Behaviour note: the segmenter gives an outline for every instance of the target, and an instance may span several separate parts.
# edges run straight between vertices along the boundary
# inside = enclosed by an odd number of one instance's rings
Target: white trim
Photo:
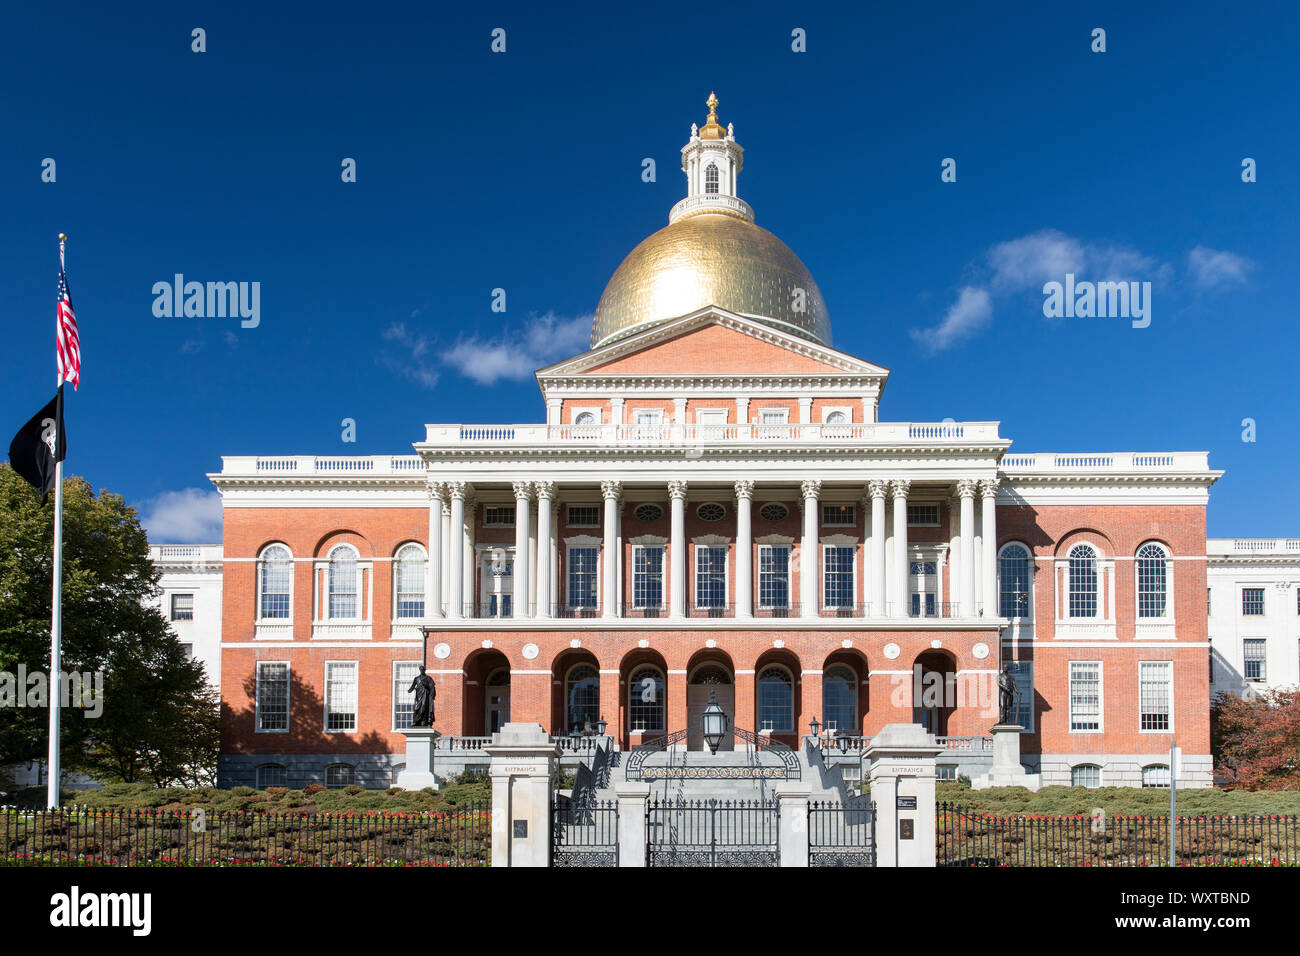
[[[278,541],[266,543],[259,551],[256,557],[249,559],[255,562],[255,607],[254,630],[255,637],[272,637],[277,635],[269,629],[278,629],[287,627],[292,635],[295,606],[294,594],[295,578],[292,549],[285,543]],[[289,556],[290,563],[289,584],[288,616],[283,618],[263,618],[262,613],[263,570],[266,552],[274,547],[282,547]],[[264,628],[269,630],[264,636],[261,632]]]
[[[326,734],[353,734],[358,733],[360,701],[360,674],[359,661],[353,660],[326,659],[323,663],[322,732]],[[330,688],[330,668],[339,665],[350,665],[353,669],[353,685],[354,693],[352,719],[352,726],[347,729],[330,729],[329,722],[331,711]]]
[[[1149,627],[1157,627],[1172,628],[1175,623],[1175,609],[1174,566],[1171,557],[1171,550],[1164,542],[1157,539],[1149,539],[1139,544],[1132,557],[1132,570],[1134,605],[1134,617],[1138,628]],[[1141,597],[1138,578],[1139,574],[1138,554],[1147,546],[1156,546],[1164,553],[1164,615],[1141,617]]]
[[[391,623],[393,628],[406,626],[430,616],[430,604],[428,590],[428,566],[429,558],[428,549],[421,542],[414,540],[406,540],[397,545],[392,558],[391,585]],[[421,576],[423,601],[425,614],[418,618],[398,618],[398,602],[399,563],[397,556],[402,550],[413,545],[419,549],[425,563],[425,571]]]
[[[1022,630],[1032,631],[1034,627],[1036,607],[1036,581],[1037,565],[1033,549],[1021,540],[1013,539],[1003,543],[996,552],[996,588],[995,597],[998,602],[997,610],[1000,617],[1002,611],[1001,602],[1003,581],[1001,565],[1004,553],[1008,548],[1019,547],[1025,551],[1027,558],[1028,581],[1026,599],[1025,614],[1017,617],[1006,618],[1011,622],[1019,625]]]
[[[1155,659],[1143,660],[1139,659],[1138,663],[1137,684],[1138,701],[1135,709],[1137,713],[1138,733],[1143,734],[1175,734],[1175,712],[1174,661],[1167,659]],[[1169,724],[1168,728],[1162,729],[1143,730],[1141,726],[1142,710],[1141,694],[1142,682],[1142,669],[1145,664],[1163,664],[1167,670],[1167,682],[1166,680]]]
[[[1068,660],[1066,669],[1067,683],[1067,729],[1070,734],[1103,734],[1105,730],[1104,679],[1104,663],[1100,660]],[[1073,702],[1074,698],[1072,687],[1074,680],[1073,669],[1075,664],[1096,664],[1097,670],[1098,703],[1097,722],[1098,726],[1094,729],[1075,729],[1074,724]]]
[[[254,733],[289,733],[291,726],[291,704],[292,666],[290,661],[279,661],[257,660],[255,664],[254,713]],[[285,703],[285,727],[281,729],[262,729],[261,724],[261,703],[262,669],[264,665],[281,665],[285,667],[286,698]]]
[[[629,610],[664,610],[667,606],[667,586],[666,577],[668,554],[666,539],[652,535],[643,535],[632,541],[631,545],[629,574],[631,579],[631,600],[629,604]],[[661,554],[658,576],[660,595],[659,603],[655,605],[638,603],[637,594],[637,552],[646,550],[657,551]],[[648,580],[653,580],[653,574],[647,574]]]
[[[852,536],[837,534],[822,537],[820,541],[820,582],[818,606],[824,610],[841,610],[854,608],[857,604],[859,578],[858,567],[858,539]],[[850,549],[852,556],[850,566],[850,603],[846,605],[834,605],[826,603],[827,571],[827,552],[829,548]]]
[[[730,606],[731,590],[730,576],[731,570],[731,559],[730,538],[718,535],[704,535],[692,539],[694,545],[690,595],[692,599],[690,607],[698,607],[699,591],[699,559],[703,548],[719,548],[723,550],[724,558],[722,577],[724,588],[723,610]]]

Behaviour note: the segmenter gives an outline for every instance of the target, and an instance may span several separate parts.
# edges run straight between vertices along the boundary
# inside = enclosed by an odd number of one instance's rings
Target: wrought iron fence
[[[465,804],[447,812],[263,813],[240,811],[82,810],[0,811],[0,865],[53,864],[124,866],[177,865],[214,866],[243,865],[298,866],[487,866],[491,859],[491,824],[489,803]]]
[[[812,801],[809,805],[808,819],[809,865],[813,867],[871,867],[876,866],[874,812],[874,805],[864,798],[849,803]]]
[[[1087,815],[1042,815],[1000,816],[942,803],[937,809],[937,861],[939,866],[1164,866],[1169,860],[1170,829],[1168,816],[1117,815],[1094,818]],[[1201,866],[1233,864],[1300,865],[1300,817],[1293,815],[1236,816],[1178,816],[1174,839],[1175,859],[1178,865]]]
[[[647,860],[650,866],[669,867],[774,867],[779,865],[779,810],[776,802],[708,799],[667,801],[651,800],[647,805]]]
[[[616,801],[592,801],[585,803],[564,801],[557,796],[552,811],[552,867],[618,867],[618,807]]]

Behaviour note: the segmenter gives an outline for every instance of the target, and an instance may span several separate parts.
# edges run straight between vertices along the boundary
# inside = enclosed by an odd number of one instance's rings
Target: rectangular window
[[[663,607],[663,586],[664,548],[660,546],[634,546],[633,551],[633,607],[639,609],[657,609]]]
[[[355,732],[357,712],[357,662],[327,662],[326,667],[326,678],[325,699],[326,719],[325,728],[327,732]]]
[[[566,590],[569,608],[597,608],[597,592],[599,548],[592,546],[570,548],[568,552],[567,583]]]
[[[1071,731],[1087,732],[1100,731],[1102,727],[1101,696],[1102,684],[1102,667],[1099,661],[1071,661],[1069,675],[1070,727]]]
[[[789,410],[784,408],[763,408],[759,410],[759,423],[765,425],[782,425],[788,423]]]
[[[187,658],[193,659],[193,643],[181,643],[181,646]]]
[[[1243,588],[1242,593],[1242,614],[1248,616],[1259,616],[1264,614],[1264,588]]]
[[[1266,680],[1266,639],[1248,638],[1243,640],[1243,674],[1246,680],[1262,682]]]
[[[1166,732],[1172,728],[1172,661],[1146,661],[1139,663],[1140,730]]]
[[[599,527],[601,520],[601,508],[597,505],[568,505],[566,511],[566,523],[568,527]]]
[[[484,507],[484,527],[513,527],[515,523],[516,511],[515,506],[492,506]]]
[[[932,527],[939,525],[940,515],[939,504],[907,504],[907,524],[911,526]]]
[[[790,551],[789,546],[759,545],[759,605],[764,608],[785,609],[790,608],[789,595],[789,557]]]
[[[263,732],[289,731],[288,703],[289,691],[289,664],[285,662],[272,662],[262,661],[257,664],[256,697],[256,710],[257,730]]]
[[[193,593],[171,595],[171,621],[192,621],[194,614],[194,597]]]
[[[726,606],[726,565],[728,548],[722,546],[697,546],[695,550],[696,560],[696,574],[695,607],[703,609],[720,609]]]
[[[1025,728],[1026,731],[1033,732],[1034,707],[1033,661],[1011,661],[1006,664],[1015,680],[1017,693],[1013,723]]]
[[[851,546],[836,546],[826,545],[823,551],[823,606],[827,608],[851,608],[855,603],[854,571],[855,567],[855,548]]]
[[[915,617],[925,616],[927,617],[936,616],[936,594],[930,591],[925,592],[913,591],[911,595],[910,616]],[[923,598],[925,607],[924,616],[921,610]]]
[[[823,504],[822,509],[822,526],[855,526],[855,506],[850,504]]]
[[[408,691],[414,679],[420,672],[422,663],[413,661],[394,661],[393,668],[392,706],[393,710],[392,725],[395,730],[407,729],[412,726],[412,721],[414,702],[414,694]]]
[[[393,563],[397,580],[396,589],[396,617],[400,620],[424,618],[425,608],[425,582],[426,562],[422,560],[406,559]]]

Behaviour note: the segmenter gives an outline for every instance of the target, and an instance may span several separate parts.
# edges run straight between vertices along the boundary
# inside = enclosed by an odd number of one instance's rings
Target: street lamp
[[[607,722],[602,714],[596,724],[596,728],[598,736],[604,736],[607,728]]]
[[[702,714],[701,719],[704,740],[710,749],[711,753],[715,754],[728,729],[728,718],[716,700],[716,692],[711,689],[709,702]]]
[[[817,720],[816,716],[814,715],[810,723],[810,730],[811,736],[815,739],[819,739],[820,735],[819,733],[821,726]]]

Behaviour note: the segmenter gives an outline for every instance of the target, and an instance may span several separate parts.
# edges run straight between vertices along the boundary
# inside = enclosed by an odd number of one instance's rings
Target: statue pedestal
[[[429,727],[414,727],[401,731],[406,738],[406,765],[398,777],[396,785],[407,790],[421,790],[427,787],[437,790],[440,786],[434,774],[434,743],[438,735],[437,731]]]
[[[974,791],[992,787],[1011,786],[1023,787],[1036,792],[1041,786],[1041,774],[1029,774],[1020,763],[1020,736],[1024,728],[1014,724],[999,724],[992,727],[993,745],[993,765],[989,772],[972,777],[971,786]]]

